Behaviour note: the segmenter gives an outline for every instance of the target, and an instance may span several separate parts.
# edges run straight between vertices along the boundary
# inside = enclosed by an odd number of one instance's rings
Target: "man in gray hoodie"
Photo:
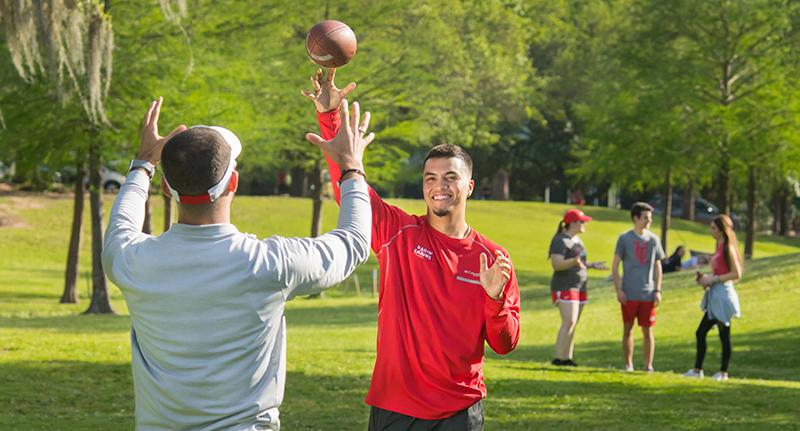
[[[262,240],[239,231],[230,222],[230,208],[238,183],[236,159],[242,149],[238,138],[226,128],[203,126],[180,126],[166,137],[159,136],[157,124],[162,100],[153,101],[145,117],[140,149],[111,211],[102,257],[106,274],[121,289],[130,313],[133,380],[137,430],[279,430],[279,408],[284,394],[286,345],[285,303],[298,295],[314,294],[345,279],[369,256],[371,209],[362,161],[364,149],[375,135],[365,135],[366,125],[349,116],[346,100],[340,106],[343,118],[350,120],[332,140],[317,144],[348,170],[340,183],[342,194],[337,228],[316,238],[287,238],[275,236]],[[157,238],[141,232],[150,180],[159,161],[163,162],[163,189],[178,201],[178,223]]]

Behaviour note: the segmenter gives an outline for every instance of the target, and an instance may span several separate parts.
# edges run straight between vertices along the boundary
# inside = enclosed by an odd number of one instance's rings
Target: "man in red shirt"
[[[445,144],[434,147],[427,155],[423,171],[423,192],[428,212],[423,216],[411,215],[385,202],[370,188],[373,223],[371,245],[380,263],[380,285],[378,311],[377,356],[366,403],[371,406],[369,430],[374,431],[433,429],[442,430],[483,430],[483,410],[481,401],[486,395],[483,373],[484,339],[496,353],[505,354],[515,349],[520,333],[520,299],[516,276],[506,251],[483,236],[468,225],[465,218],[466,202],[474,189],[471,158],[459,146]],[[307,134],[309,141],[318,144],[335,136],[341,124],[337,108],[347,94],[355,88],[353,82],[342,90],[336,88],[333,81],[335,70],[331,69],[325,77],[320,70],[311,78],[315,91],[302,93],[315,103],[322,136]],[[326,155],[332,182],[338,202],[339,167]],[[358,116],[359,104],[353,103],[353,109]],[[369,113],[365,113],[364,127],[368,125]]]

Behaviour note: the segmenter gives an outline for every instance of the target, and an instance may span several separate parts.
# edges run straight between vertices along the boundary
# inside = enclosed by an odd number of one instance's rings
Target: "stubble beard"
[[[444,217],[450,214],[452,209],[448,208],[443,208],[441,209],[432,209],[432,211],[436,216],[440,217]]]

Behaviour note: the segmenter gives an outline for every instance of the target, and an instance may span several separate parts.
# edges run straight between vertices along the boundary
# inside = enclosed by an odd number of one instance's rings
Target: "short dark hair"
[[[174,136],[163,146],[161,158],[164,175],[170,186],[181,194],[191,196],[202,195],[222,179],[230,161],[231,149],[219,132],[207,127],[193,127]]]
[[[640,218],[642,213],[647,211],[652,212],[654,211],[653,207],[647,203],[643,202],[637,202],[632,205],[631,210],[631,218]]]
[[[464,149],[459,146],[451,144],[441,144],[432,148],[427,154],[423,163],[423,166],[429,159],[438,158],[457,158],[463,160],[467,166],[470,174],[472,174],[473,164],[471,158]]]

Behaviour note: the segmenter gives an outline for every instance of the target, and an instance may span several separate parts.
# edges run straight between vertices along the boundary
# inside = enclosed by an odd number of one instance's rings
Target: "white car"
[[[126,177],[119,173],[111,170],[107,167],[103,166],[101,170],[101,183],[104,191],[110,193],[114,193],[118,192],[121,186],[125,181]]]
[[[114,193],[118,192],[121,186],[125,181],[125,176],[104,166],[101,169],[101,184],[104,192],[110,193]],[[75,179],[74,169],[68,168],[61,175],[58,182],[67,182],[72,183]],[[87,173],[83,180],[84,186],[88,188],[89,182],[89,174]]]

